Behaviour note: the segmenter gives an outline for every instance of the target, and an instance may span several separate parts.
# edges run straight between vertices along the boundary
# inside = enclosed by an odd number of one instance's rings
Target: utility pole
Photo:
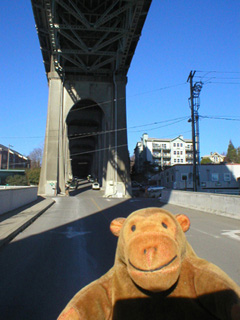
[[[191,114],[191,120],[188,121],[192,122],[192,131],[193,153],[193,190],[197,192],[197,185],[198,187],[200,177],[199,176],[199,171],[198,167],[200,164],[200,154],[199,123],[199,119],[198,110],[200,105],[199,101],[199,97],[202,87],[203,83],[201,82],[196,82],[193,86],[193,78],[196,72],[197,71],[191,71],[188,78],[187,83],[189,80],[190,84],[190,92]],[[195,129],[195,125],[196,123],[196,127]]]
[[[193,155],[193,191],[197,191],[197,187],[196,172],[196,152],[195,127],[195,116],[194,112],[193,93],[193,78],[196,72],[197,71],[191,71],[187,80],[187,83],[189,80],[190,84],[190,94],[191,112],[192,131]]]

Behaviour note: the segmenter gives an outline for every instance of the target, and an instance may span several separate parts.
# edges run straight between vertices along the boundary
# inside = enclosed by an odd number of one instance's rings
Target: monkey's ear
[[[184,232],[188,231],[190,227],[190,221],[188,217],[186,215],[182,214],[179,214],[175,216],[175,217],[179,223],[181,227]]]
[[[124,222],[127,219],[125,218],[119,217],[121,218],[117,218],[112,221],[110,225],[110,229],[113,234],[118,237],[120,233],[120,231]]]

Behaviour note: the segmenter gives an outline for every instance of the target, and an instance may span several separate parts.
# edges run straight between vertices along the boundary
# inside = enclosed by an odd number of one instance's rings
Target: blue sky
[[[191,70],[197,70],[193,81],[203,81],[203,87],[200,96],[200,103],[199,115],[209,117],[200,119],[200,150],[201,156],[208,154],[212,151],[222,152],[227,150],[230,138],[236,148],[240,145],[240,16],[240,2],[235,0],[205,0],[201,1],[191,0],[153,0],[145,25],[128,73],[127,96],[127,118],[129,151],[132,156],[134,148],[145,131],[150,137],[161,138],[174,138],[182,134],[184,138],[191,138],[191,124],[187,122],[190,112],[188,101],[190,94],[189,83],[186,81]],[[6,145],[11,144],[15,150],[23,154],[27,155],[35,148],[43,147],[47,113],[48,89],[47,82],[33,16],[30,0],[1,0],[0,7],[0,36],[1,40],[0,61],[1,66],[0,79],[1,86],[0,95],[0,143]]]

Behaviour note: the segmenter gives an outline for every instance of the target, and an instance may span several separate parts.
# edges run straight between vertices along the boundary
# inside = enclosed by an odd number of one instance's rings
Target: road
[[[37,220],[5,247],[0,250],[0,319],[7,320],[52,320],[56,318],[67,303],[78,290],[105,273],[113,265],[117,238],[113,236],[109,230],[110,222],[116,217],[125,217],[135,210],[145,207],[162,207],[174,213],[186,213],[191,220],[191,227],[186,236],[198,255],[216,264],[226,272],[240,285],[240,220],[237,220],[171,205],[164,205],[156,199],[135,198],[126,200],[102,198],[102,191],[92,191],[88,183],[82,183],[79,189],[68,197],[55,197],[56,203],[41,216]]]

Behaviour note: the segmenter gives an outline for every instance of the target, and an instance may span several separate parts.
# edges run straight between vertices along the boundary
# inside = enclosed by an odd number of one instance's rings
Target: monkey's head
[[[134,212],[127,218],[117,218],[112,221],[110,228],[113,234],[119,237],[116,258],[120,260],[126,267],[129,275],[133,282],[143,289],[154,292],[165,291],[172,287],[177,281],[180,274],[182,262],[185,254],[187,241],[184,234],[190,227],[190,222],[187,216],[181,214],[175,216],[165,210],[158,208],[146,208]]]

